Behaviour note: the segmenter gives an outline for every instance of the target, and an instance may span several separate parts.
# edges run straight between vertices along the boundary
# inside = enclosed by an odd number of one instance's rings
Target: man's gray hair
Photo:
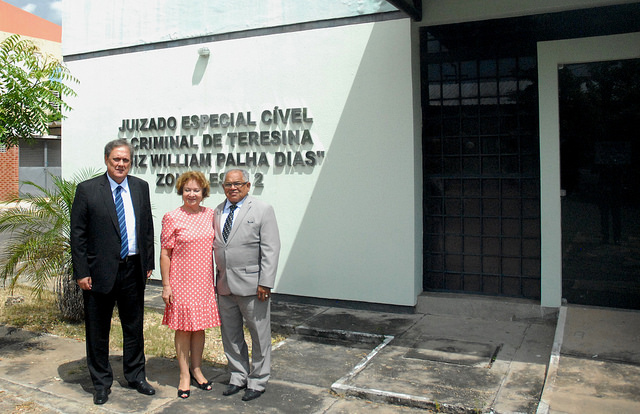
[[[235,171],[239,171],[242,173],[243,179],[245,182],[249,182],[249,172],[243,169],[239,169],[235,168],[236,169],[231,169],[227,171],[224,173],[223,182],[226,180],[226,177],[228,173]]]
[[[115,148],[123,146],[127,146],[129,150],[130,154],[132,158],[134,153],[132,145],[125,139],[116,139],[109,142],[105,145],[104,152],[105,157],[109,156],[113,150]]]

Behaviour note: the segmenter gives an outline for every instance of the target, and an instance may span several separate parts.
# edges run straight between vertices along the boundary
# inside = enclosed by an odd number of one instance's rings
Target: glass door
[[[640,172],[638,166],[640,159],[640,59],[563,65],[559,70],[561,180],[562,204],[562,296],[568,303],[634,309],[640,309]]]

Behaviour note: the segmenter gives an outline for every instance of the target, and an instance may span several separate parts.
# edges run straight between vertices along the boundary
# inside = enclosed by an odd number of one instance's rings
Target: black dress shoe
[[[265,391],[260,391],[248,388],[247,388],[243,397],[242,398],[243,401],[250,401],[255,399],[261,396],[264,392]]]
[[[233,395],[239,392],[240,390],[245,388],[247,386],[238,386],[233,384],[229,384],[225,390],[224,389],[223,394],[224,396],[228,396]]]
[[[108,389],[102,389],[95,392],[93,400],[95,405],[101,405],[107,402],[108,400],[108,396],[110,393],[110,388],[106,388]]]
[[[139,393],[146,395],[154,395],[155,393],[155,389],[145,380],[139,380],[141,381],[130,382],[128,383],[129,387],[136,389]]]

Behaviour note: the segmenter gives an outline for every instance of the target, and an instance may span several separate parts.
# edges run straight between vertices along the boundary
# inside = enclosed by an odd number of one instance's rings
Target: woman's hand
[[[160,262],[160,267],[163,287],[162,296],[165,305],[168,305],[172,303],[172,292],[170,284],[170,277],[169,277],[171,262],[172,249],[166,249],[161,249]]]
[[[172,291],[170,286],[163,286],[162,297],[163,300],[166,306],[172,303]]]

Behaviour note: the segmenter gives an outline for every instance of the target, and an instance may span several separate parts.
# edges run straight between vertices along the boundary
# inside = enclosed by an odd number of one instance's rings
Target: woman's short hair
[[[184,187],[188,181],[193,180],[202,188],[202,197],[203,199],[209,196],[210,192],[210,185],[204,174],[198,171],[188,171],[181,174],[178,179],[176,185],[178,195],[182,195]]]

